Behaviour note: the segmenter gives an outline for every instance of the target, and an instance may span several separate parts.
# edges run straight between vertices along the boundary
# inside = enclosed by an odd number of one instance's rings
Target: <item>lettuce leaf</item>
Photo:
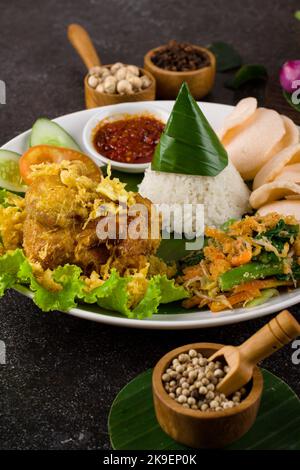
[[[128,307],[129,299],[129,294],[127,288],[127,284],[133,279],[130,277],[122,277],[114,270],[112,270],[110,277],[102,286],[96,288],[83,296],[83,300],[88,303],[92,303],[96,302],[101,307],[105,309],[118,312],[130,318],[138,318],[140,319],[150,317],[158,311],[158,307],[160,303],[167,303],[183,299],[189,296],[187,292],[182,286],[175,286],[174,280],[170,280],[164,275],[157,275],[149,280],[146,292],[143,298],[133,310]]]
[[[159,279],[158,279],[154,278],[150,279],[148,285],[147,290],[144,297],[134,309],[131,313],[131,317],[141,319],[149,317],[153,314],[157,313],[161,298],[161,292]]]
[[[101,285],[88,293],[85,289],[85,284],[81,277],[82,271],[78,266],[66,264],[55,269],[51,274],[52,280],[58,284],[58,290],[49,290],[38,282],[34,275],[32,267],[21,249],[17,249],[0,257],[0,296],[4,295],[5,289],[21,284],[29,285],[30,289],[34,294],[33,300],[38,307],[45,312],[54,310],[67,311],[76,306],[79,300],[88,303],[96,303],[101,307],[108,310],[118,312],[130,318],[146,318],[157,312],[160,303],[168,303],[186,298],[188,294],[182,286],[176,286],[174,280],[170,280],[164,275],[153,276],[148,282],[146,293],[140,302],[132,310],[129,306],[130,302],[130,294],[127,287],[132,277],[121,277],[116,270],[112,270],[110,278]]]
[[[155,277],[157,277],[160,284],[160,288],[161,294],[160,303],[168,303],[176,301],[181,300],[188,297],[189,295],[183,286],[176,286],[175,283],[174,279],[168,279],[166,275],[159,275]]]
[[[26,259],[24,255],[22,250],[18,249],[12,252],[8,252],[0,258],[0,298],[4,294],[6,289],[13,287],[18,281],[18,275],[20,268]]]
[[[33,275],[32,268],[28,261],[25,261],[22,265],[19,274],[19,279],[24,282],[28,282],[32,291],[34,292],[33,300],[38,307],[45,312],[54,310],[67,311],[77,306],[76,299],[80,296],[84,286],[84,282],[80,278],[81,270],[78,266],[66,264],[55,269],[52,274],[52,278],[56,283],[60,285],[61,289],[57,291],[48,290],[37,281]]]

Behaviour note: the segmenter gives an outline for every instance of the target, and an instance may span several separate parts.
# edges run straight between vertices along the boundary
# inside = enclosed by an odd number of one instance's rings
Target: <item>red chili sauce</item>
[[[164,129],[164,123],[157,119],[153,116],[144,114],[146,115],[127,115],[121,119],[113,121],[105,121],[96,128],[93,139],[94,147],[99,153],[107,158],[118,162],[129,163],[146,163],[151,162],[154,152],[156,146]]]

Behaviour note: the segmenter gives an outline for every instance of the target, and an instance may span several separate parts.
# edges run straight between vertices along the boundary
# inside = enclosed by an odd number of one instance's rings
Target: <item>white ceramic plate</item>
[[[247,309],[243,308],[229,310],[214,314],[207,310],[203,311],[193,312],[185,311],[184,313],[170,314],[172,310],[172,305],[163,307],[159,310],[163,313],[154,316],[150,319],[141,320],[131,319],[104,310],[94,306],[86,305],[72,309],[68,314],[81,318],[103,323],[119,326],[138,328],[159,329],[179,329],[202,328],[231,324],[260,317],[275,312],[293,305],[300,302],[300,289],[296,289],[289,293],[285,293],[272,299],[261,306]],[[96,109],[86,110],[63,116],[55,120],[74,137],[82,148],[84,148],[82,136],[83,129],[87,122],[95,113],[99,113],[99,108]],[[210,103],[200,103],[201,108],[214,129],[218,129],[222,123],[227,114],[232,110],[232,106]],[[28,136],[30,131],[27,131],[8,142],[3,148],[17,152],[22,153],[27,147]],[[173,102],[169,101],[163,101],[159,102],[149,102],[149,105],[157,105],[169,112],[173,106]],[[28,297],[32,296],[28,289],[24,288],[18,289]],[[110,111],[113,106],[109,106],[106,110]],[[164,315],[164,309],[167,309]]]

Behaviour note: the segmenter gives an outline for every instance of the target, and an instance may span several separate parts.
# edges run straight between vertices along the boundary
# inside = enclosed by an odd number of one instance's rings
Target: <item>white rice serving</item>
[[[153,171],[149,168],[145,172],[144,178],[139,187],[139,191],[142,196],[147,198],[155,204],[171,205],[172,204],[204,204],[204,225],[219,226],[229,219],[234,218],[239,219],[250,209],[249,202],[250,192],[239,173],[236,169],[233,164],[229,162],[227,167],[215,177],[201,176],[194,176]],[[178,232],[179,227],[176,227],[176,216],[172,221],[171,231]],[[166,215],[164,206],[160,210],[162,217],[162,221]],[[196,224],[194,213],[192,222],[193,230],[195,230]],[[162,227],[168,230],[168,227]]]

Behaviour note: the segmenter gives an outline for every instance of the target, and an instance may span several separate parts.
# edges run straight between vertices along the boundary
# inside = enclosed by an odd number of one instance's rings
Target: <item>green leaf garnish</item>
[[[298,11],[295,11],[294,15],[295,19],[299,20],[300,22],[300,10],[296,10]]]
[[[54,290],[41,285],[35,276],[31,265],[20,248],[0,256],[0,297],[2,297],[7,289],[23,285],[28,285],[33,293],[33,301],[43,311],[51,311],[55,310],[68,311],[72,308],[77,306],[78,301],[83,301],[87,303],[96,303],[103,308],[120,313],[130,318],[143,318],[150,317],[157,312],[160,303],[168,303],[187,298],[190,294],[181,286],[175,285],[175,280],[169,279],[164,275],[156,275],[149,279],[147,288],[143,298],[134,307],[130,309],[130,292],[127,285],[133,280],[133,276],[121,277],[116,270],[112,270],[109,278],[100,286],[88,292],[81,276],[81,269],[77,266],[68,264],[58,267],[49,274],[58,288]]]
[[[283,90],[283,96],[284,96],[286,100],[289,104],[291,106],[299,112],[300,112],[300,102],[298,103],[294,103],[292,99],[292,97],[293,93],[288,93],[287,91]]]
[[[240,68],[236,73],[234,77],[225,82],[225,86],[234,90],[239,88],[246,83],[255,80],[267,80],[268,74],[266,68],[262,65],[252,64],[254,65],[245,65]]]
[[[208,46],[208,49],[215,55],[216,59],[216,68],[218,72],[223,72],[237,68],[242,65],[242,59],[239,53],[229,44],[219,41],[221,42],[214,42]]]
[[[228,164],[228,158],[227,153],[196,102],[192,96],[186,83],[183,83],[178,95],[165,129],[156,148],[151,167],[155,171],[193,175],[212,176],[218,175]]]

